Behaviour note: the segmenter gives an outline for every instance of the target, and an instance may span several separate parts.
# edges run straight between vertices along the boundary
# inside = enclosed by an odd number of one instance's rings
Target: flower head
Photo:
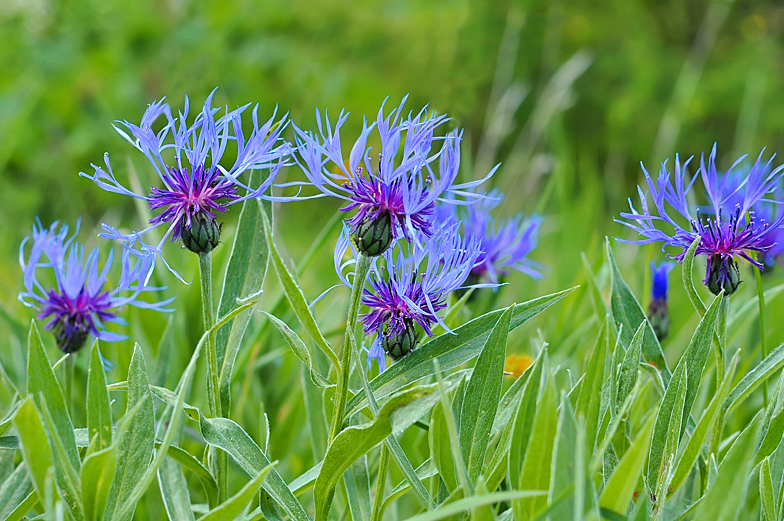
[[[537,245],[539,228],[542,221],[541,217],[534,215],[527,218],[519,214],[507,220],[496,220],[490,213],[501,201],[503,196],[494,190],[486,197],[474,203],[460,208],[453,205],[439,205],[439,218],[454,217],[462,224],[463,235],[479,240],[482,253],[477,263],[472,269],[470,277],[472,281],[484,281],[498,285],[500,277],[507,275],[514,269],[535,278],[540,278],[542,274],[542,266],[527,257]]]
[[[155,303],[139,300],[142,293],[163,289],[145,285],[144,276],[154,258],[149,256],[135,258],[128,248],[124,248],[121,278],[116,286],[109,285],[108,280],[114,253],[110,252],[103,269],[99,269],[99,252],[96,247],[85,259],[84,245],[73,240],[78,230],[69,239],[67,224],[58,228],[58,222],[53,223],[49,229],[44,229],[40,222],[33,227],[32,242],[29,257],[25,258],[25,247],[30,238],[25,239],[20,246],[19,260],[24,276],[24,290],[19,295],[19,299],[24,305],[37,309],[39,319],[48,321],[44,327],[55,335],[59,349],[67,353],[78,351],[83,346],[90,335],[105,341],[117,341],[127,337],[105,330],[105,323],[124,323],[116,313],[117,308],[127,305],[161,311],[172,311],[165,308],[174,298]],[[45,270],[50,270],[54,277],[40,278]]]
[[[342,152],[340,131],[349,114],[341,112],[333,128],[328,118],[323,123],[317,110],[318,135],[295,128],[299,153],[294,157],[309,180],[305,183],[297,182],[280,186],[301,185],[312,185],[322,192],[312,197],[331,196],[347,202],[342,211],[357,211],[348,222],[357,245],[362,252],[370,256],[378,256],[388,249],[394,240],[402,236],[411,240],[416,232],[428,237],[432,234],[435,203],[448,193],[460,196],[462,200],[453,200],[452,204],[461,204],[483,197],[465,190],[476,187],[493,174],[492,171],[485,179],[461,184],[454,184],[459,168],[461,131],[455,130],[440,138],[435,136],[436,130],[447,121],[446,116],[428,113],[426,108],[414,116],[402,117],[405,100],[385,117],[383,104],[374,123],[363,122],[363,129],[353,145],[346,161]],[[375,129],[381,144],[380,152],[374,159],[368,141]],[[309,198],[297,196],[289,199]],[[440,148],[434,145],[440,141]]]
[[[775,190],[784,172],[784,165],[770,170],[772,159],[763,164],[761,154],[740,183],[744,190],[743,197],[736,202],[732,208],[727,207],[729,200],[737,195],[738,188],[728,183],[733,171],[746,156],[741,157],[722,175],[718,174],[715,164],[716,149],[715,144],[706,164],[704,154],[700,161],[699,172],[691,181],[686,182],[686,170],[691,158],[682,165],[676,156],[673,182],[664,162],[655,182],[643,166],[643,170],[654,204],[654,208],[649,207],[646,193],[638,186],[641,211],[636,210],[630,200],[630,212],[621,214],[622,220],[616,220],[640,234],[644,239],[621,241],[637,244],[661,242],[663,251],[667,245],[680,250],[673,258],[681,262],[691,244],[699,237],[696,255],[708,256],[705,284],[715,295],[723,291],[727,295],[733,293],[741,282],[738,263],[744,259],[761,270],[762,264],[751,256],[749,252],[765,252],[771,248],[770,240],[775,229],[784,223],[784,211],[771,221],[755,213],[755,205],[764,200]],[[702,181],[708,200],[708,206],[691,207],[687,201],[687,195],[699,177]],[[679,215],[672,216],[667,211],[673,211]]]
[[[668,289],[668,280],[670,271],[674,268],[674,263],[666,261],[661,262],[658,267],[657,265],[652,260],[650,265],[652,272],[652,290],[651,299],[667,301]]]
[[[371,310],[360,317],[367,334],[377,333],[384,349],[393,359],[397,360],[415,348],[417,340],[416,326],[421,327],[428,336],[433,336],[433,327],[436,323],[449,330],[438,313],[445,308],[447,295],[463,285],[481,253],[479,242],[473,238],[465,240],[459,236],[457,222],[449,221],[435,228],[433,235],[429,239],[420,235],[405,247],[402,243],[383,254],[383,265],[372,264],[367,285],[363,292],[362,303]],[[338,245],[336,257],[337,267],[344,284],[351,285],[347,278],[342,275],[342,270],[347,264],[340,264],[341,255],[351,245],[345,228]]]
[[[145,155],[160,179],[162,187],[152,187],[149,193],[139,194],[125,187],[116,178],[107,154],[104,158],[105,167],[93,165],[94,175],[82,174],[107,191],[132,197],[146,201],[152,211],[161,211],[151,219],[147,228],[126,235],[105,224],[103,237],[122,240],[132,246],[139,245],[137,250],[160,255],[164,242],[181,240],[186,247],[196,253],[207,253],[219,244],[220,226],[217,222],[218,215],[227,211],[229,206],[249,198],[269,196],[263,194],[272,184],[290,151],[290,145],[280,142],[280,135],[286,124],[286,115],[276,124],[274,115],[261,125],[258,118],[258,105],[251,110],[252,131],[246,137],[242,125],[242,117],[250,105],[246,105],[231,111],[212,107],[213,91],[207,98],[201,110],[189,124],[189,101],[186,96],[183,110],[175,119],[169,106],[161,100],[150,105],[138,125],[125,121],[114,127],[119,134]],[[248,170],[269,170],[269,174],[259,187],[253,188],[238,178]],[[163,223],[169,225],[158,245],[149,249],[142,241],[142,236]],[[157,133],[152,127],[162,116],[164,121]],[[233,163],[224,161],[227,154],[234,158]]]

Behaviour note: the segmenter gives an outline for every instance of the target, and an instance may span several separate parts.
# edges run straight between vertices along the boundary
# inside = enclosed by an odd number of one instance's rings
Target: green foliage
[[[772,153],[780,146],[784,104],[770,89],[782,81],[780,41],[784,12],[776,3],[576,2],[372,2],[357,6],[330,2],[122,3],[11,2],[0,7],[0,62],[9,73],[0,80],[0,220],[6,224],[0,247],[0,519],[106,520],[398,520],[640,520],[784,519],[784,377],[772,388],[784,365],[784,346],[762,349],[757,295],[746,265],[736,294],[710,300],[700,283],[705,265],[694,243],[670,282],[670,337],[658,340],[645,314],[650,288],[649,261],[663,258],[657,247],[630,247],[603,236],[633,237],[609,218],[625,210],[643,161],[653,175],[657,163],[678,150],[685,158],[718,142],[721,155],[756,154],[764,143]],[[502,166],[487,186],[507,193],[498,214],[535,213],[546,216],[535,258],[549,269],[540,281],[509,273],[498,290],[475,288],[451,299],[435,335],[381,374],[367,368],[365,352],[374,339],[359,328],[346,332],[347,289],[339,287],[314,304],[313,299],[336,282],[331,251],[344,215],[334,200],[274,205],[250,200],[226,213],[205,296],[217,292],[215,327],[202,332],[198,284],[181,285],[157,269],[151,281],[175,299],[176,312],[167,320],[144,310],[123,311],[130,339],[60,358],[49,333],[14,298],[20,288],[17,249],[34,218],[72,222],[84,214],[83,228],[94,236],[101,221],[140,230],[152,216],[144,201],[125,201],[76,176],[107,151],[142,191],[155,183],[155,173],[110,127],[112,120],[138,121],[147,103],[165,96],[178,109],[186,92],[194,109],[217,84],[216,101],[231,107],[258,100],[263,118],[278,104],[303,131],[314,131],[313,108],[352,111],[343,130],[352,137],[388,95],[392,104],[410,92],[407,109],[430,107],[453,118],[448,125],[465,128],[460,177],[475,180],[501,161]],[[782,341],[782,271],[777,265],[763,272],[766,347]],[[167,244],[174,264],[187,280],[196,279],[196,258]],[[345,414],[334,420],[339,385],[345,384]],[[293,167],[282,170],[286,182],[299,180]],[[512,363],[515,356],[531,362],[524,371]]]

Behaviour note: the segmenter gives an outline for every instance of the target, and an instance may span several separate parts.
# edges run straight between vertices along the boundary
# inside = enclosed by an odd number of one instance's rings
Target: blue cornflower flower
[[[247,137],[242,130],[242,116],[249,104],[232,111],[212,107],[213,91],[207,98],[202,109],[189,125],[189,101],[186,96],[183,110],[176,119],[167,103],[156,101],[147,108],[139,126],[123,120],[115,130],[148,158],[164,187],[153,187],[149,194],[138,194],[122,185],[115,177],[107,153],[104,158],[106,168],[92,164],[95,174],[79,174],[91,179],[104,190],[140,199],[148,203],[151,210],[163,210],[149,221],[150,226],[141,231],[124,234],[104,223],[102,237],[122,240],[132,246],[139,244],[137,254],[161,256],[168,269],[182,280],[161,255],[161,248],[166,241],[182,240],[187,248],[196,253],[207,253],[219,244],[220,226],[216,220],[219,213],[226,212],[229,206],[249,198],[268,197],[263,194],[272,184],[291,151],[287,142],[279,143],[281,134],[287,123],[285,114],[277,124],[274,115],[260,126],[257,104],[252,111],[252,131]],[[243,173],[256,169],[269,169],[269,174],[259,188],[252,188],[238,179]],[[150,247],[142,242],[142,235],[167,222],[168,228],[157,246]],[[221,164],[230,142],[232,158],[236,155],[233,164]],[[165,122],[156,134],[153,125],[163,115]],[[247,193],[240,196],[239,189]]]
[[[381,338],[378,336],[372,344],[370,349],[363,348],[367,355],[368,370],[372,370],[372,364],[373,360],[377,361],[379,369],[379,374],[385,371],[387,367],[385,352],[384,348],[382,345]]]
[[[307,197],[295,196],[286,200],[331,196],[347,202],[342,211],[358,210],[348,222],[359,250],[369,256],[378,256],[388,249],[394,240],[402,236],[410,240],[418,232],[428,238],[432,233],[432,224],[436,202],[449,193],[463,198],[452,204],[463,204],[482,197],[467,190],[477,186],[492,175],[495,169],[482,180],[458,184],[454,184],[459,169],[461,132],[455,129],[442,138],[435,137],[436,129],[448,120],[445,115],[428,114],[426,107],[415,116],[401,117],[406,98],[385,118],[383,104],[375,122],[368,125],[367,120],[363,121],[363,130],[354,143],[347,160],[343,156],[340,131],[349,114],[341,111],[334,128],[326,117],[324,125],[317,109],[318,135],[294,127],[297,135],[298,152],[294,157],[309,181],[288,183],[279,186],[312,185],[322,193]],[[368,139],[375,128],[381,143],[381,150],[376,159],[371,158]],[[434,141],[442,141],[441,147],[434,150]],[[433,170],[438,159],[438,176]]]
[[[144,282],[144,276],[153,260],[151,256],[144,256],[133,262],[129,248],[124,247],[121,277],[116,287],[109,285],[107,281],[114,254],[110,252],[102,270],[99,270],[99,252],[97,248],[92,250],[85,260],[84,246],[74,240],[79,228],[78,222],[75,233],[69,238],[67,224],[58,228],[58,222],[54,222],[49,229],[44,229],[39,221],[33,228],[30,256],[25,260],[25,247],[31,237],[25,238],[20,247],[19,260],[24,276],[24,291],[20,292],[18,298],[24,305],[39,310],[38,318],[42,320],[49,319],[44,328],[53,332],[59,348],[66,353],[76,352],[84,345],[89,335],[109,342],[123,340],[125,336],[105,330],[105,323],[125,324],[116,313],[117,309],[126,305],[166,312],[173,311],[164,307],[172,302],[173,298],[155,303],[138,300],[142,293],[164,289],[147,286]],[[53,284],[47,285],[50,281],[38,279],[43,269],[51,269],[54,276]]]
[[[535,279],[541,278],[543,266],[527,257],[537,245],[539,229],[543,218],[535,215],[526,218],[520,213],[507,220],[497,220],[491,215],[491,211],[500,204],[504,196],[494,189],[485,198],[463,208],[445,204],[439,205],[438,218],[453,217],[461,223],[463,234],[479,241],[482,253],[476,265],[472,269],[468,280],[473,283],[483,281],[498,285],[500,277],[508,275],[512,269],[526,274]]]
[[[479,241],[473,238],[464,239],[460,236],[457,223],[450,220],[435,227],[432,237],[426,238],[420,234],[406,247],[400,242],[397,248],[389,248],[383,255],[383,265],[379,266],[374,262],[371,266],[367,288],[363,290],[362,303],[371,310],[360,317],[366,334],[377,334],[384,351],[394,360],[398,360],[415,348],[417,340],[416,325],[420,326],[428,336],[433,336],[433,325],[438,324],[449,331],[439,314],[446,306],[446,299],[449,293],[461,287],[465,282],[481,254]],[[343,283],[351,287],[351,282],[342,274],[343,269],[353,262],[341,263],[343,255],[349,247],[357,255],[350,240],[348,226],[344,228],[336,249],[336,267]],[[381,351],[375,346],[369,353],[369,358],[379,358]]]
[[[685,179],[686,169],[692,157],[682,165],[676,154],[674,183],[664,163],[655,183],[643,166],[648,187],[651,192],[655,209],[649,208],[646,193],[638,186],[641,211],[636,210],[630,200],[631,213],[621,213],[622,220],[615,220],[645,237],[639,240],[621,241],[636,244],[663,242],[662,249],[670,245],[680,250],[673,258],[680,262],[693,241],[701,238],[695,254],[708,256],[706,277],[704,283],[712,293],[730,295],[735,291],[741,282],[738,264],[743,258],[761,270],[762,264],[750,256],[749,252],[764,252],[770,248],[770,236],[784,221],[784,211],[771,222],[753,212],[754,206],[774,191],[784,173],[784,165],[770,171],[771,159],[763,164],[761,154],[741,183],[745,189],[742,200],[731,209],[726,208],[727,200],[737,193],[737,188],[729,191],[727,180],[733,170],[746,156],[739,158],[724,175],[718,175],[715,164],[716,146],[714,145],[707,164],[702,156],[698,174],[688,184]],[[706,219],[700,208],[691,209],[687,201],[687,194],[699,177],[702,181],[709,200],[709,215]],[[668,214],[668,207],[678,213],[687,224],[677,221]],[[662,223],[674,231],[668,232],[658,228]]]
[[[652,272],[652,285],[651,298],[648,309],[648,318],[658,339],[662,340],[668,335],[669,329],[668,300],[668,280],[670,271],[674,268],[674,263],[667,261],[662,261],[658,267],[652,260],[650,265]]]

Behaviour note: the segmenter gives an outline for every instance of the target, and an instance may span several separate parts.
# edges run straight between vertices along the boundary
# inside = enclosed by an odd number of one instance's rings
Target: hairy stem
[[[212,254],[210,252],[205,254],[198,254],[201,289],[203,323],[205,331],[211,329],[215,323],[212,288]],[[219,372],[215,344],[213,335],[208,335],[207,352],[208,380],[207,385],[210,413],[213,418],[222,416],[221,406],[218,392]],[[214,448],[210,448],[210,458],[212,470],[216,477],[218,483],[219,503],[223,503],[228,497],[228,460],[225,452]]]
[[[371,521],[381,521],[383,515],[382,504],[383,506],[385,483],[386,485],[387,470],[390,458],[390,452],[387,444],[382,444],[380,460],[376,490],[371,517]]]
[[[344,418],[349,378],[351,370],[352,350],[350,338],[355,328],[364,284],[368,274],[371,262],[370,256],[360,253],[357,261],[347,319],[343,348],[341,355],[341,371],[338,376],[337,388],[335,395],[335,402],[330,431],[329,441],[332,442],[342,429]]]

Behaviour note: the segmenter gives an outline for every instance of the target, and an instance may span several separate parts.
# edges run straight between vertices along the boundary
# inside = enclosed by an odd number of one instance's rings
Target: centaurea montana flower
[[[643,167],[643,171],[655,206],[649,207],[646,193],[638,186],[641,211],[636,210],[630,200],[631,213],[621,213],[622,220],[615,220],[645,237],[638,240],[621,240],[634,244],[663,243],[662,247],[671,246],[680,250],[673,258],[682,261],[690,245],[699,237],[696,255],[708,256],[706,277],[704,283],[712,293],[730,295],[735,291],[741,282],[738,262],[744,259],[761,270],[763,265],[751,256],[749,252],[764,252],[771,248],[769,237],[784,221],[784,211],[771,222],[753,212],[755,205],[764,200],[774,191],[784,173],[784,165],[770,170],[772,158],[763,164],[761,154],[739,186],[745,188],[742,200],[731,209],[726,209],[727,201],[737,193],[738,186],[730,188],[727,180],[746,155],[737,160],[724,175],[718,175],[715,164],[716,148],[715,144],[706,165],[704,155],[701,157],[699,171],[690,181],[686,182],[686,170],[691,158],[682,165],[676,156],[673,182],[664,162],[655,182]],[[691,209],[686,196],[698,178],[701,179],[710,204],[708,217],[698,207]],[[677,221],[668,213],[668,207],[681,216]],[[661,224],[673,230],[668,232],[660,229]],[[689,224],[684,225],[681,218]]]
[[[117,309],[127,305],[164,312],[172,311],[164,306],[172,302],[173,298],[157,302],[148,302],[138,299],[143,293],[165,289],[147,286],[144,282],[144,276],[154,258],[147,256],[134,261],[130,251],[125,246],[122,261],[122,273],[117,286],[109,284],[108,280],[113,258],[111,250],[102,269],[99,269],[99,249],[93,249],[86,258],[84,246],[74,240],[78,230],[69,238],[67,225],[59,226],[55,221],[49,229],[44,229],[40,222],[33,227],[32,242],[29,257],[25,258],[25,247],[31,237],[25,238],[20,247],[19,260],[24,276],[24,291],[20,292],[18,298],[24,305],[38,310],[38,318],[47,321],[45,328],[53,332],[59,348],[66,353],[76,352],[83,346],[90,335],[105,341],[118,341],[127,337],[105,329],[106,323],[125,324],[117,314]],[[51,270],[53,277],[40,278],[45,270]]]
[[[543,266],[527,257],[538,243],[538,232],[543,219],[536,215],[525,217],[520,213],[509,219],[496,220],[490,212],[499,205],[504,197],[494,189],[486,198],[460,208],[454,205],[440,204],[438,210],[438,219],[453,217],[461,223],[463,236],[474,238],[479,241],[482,254],[472,269],[468,279],[470,283],[483,281],[498,285],[501,278],[516,270],[536,279],[542,278]]]
[[[394,360],[398,360],[416,348],[417,338],[416,325],[420,326],[428,336],[433,336],[433,326],[437,324],[450,331],[438,313],[445,309],[448,294],[462,286],[481,255],[480,242],[474,238],[464,239],[460,236],[457,223],[452,220],[436,226],[431,237],[425,238],[420,235],[406,245],[399,243],[397,247],[388,249],[383,255],[383,263],[380,267],[375,261],[371,266],[367,287],[363,289],[362,304],[371,309],[360,317],[366,335],[377,334],[376,340],[369,351],[369,359],[378,359],[381,368],[386,365],[382,361],[384,351]],[[335,255],[336,269],[344,284],[348,286],[353,285],[343,273],[343,269],[354,261],[342,262],[343,255],[350,247],[356,259],[357,253],[349,238],[349,231],[346,227],[338,242]]]
[[[201,111],[188,123],[189,101],[186,96],[183,111],[175,118],[169,105],[160,100],[149,105],[139,126],[123,120],[114,130],[145,155],[160,178],[163,188],[152,187],[149,194],[138,194],[127,188],[116,179],[107,153],[104,158],[106,168],[94,165],[94,175],[82,174],[107,191],[140,199],[148,203],[151,210],[163,210],[150,220],[148,228],[125,235],[105,223],[102,237],[122,240],[132,246],[140,244],[137,253],[161,255],[161,248],[166,241],[182,240],[185,247],[198,254],[208,253],[219,244],[220,228],[217,215],[227,211],[229,206],[250,198],[267,197],[264,193],[272,184],[291,151],[287,142],[279,143],[281,134],[286,125],[286,115],[276,124],[274,115],[262,125],[259,121],[257,104],[251,112],[252,130],[247,137],[242,128],[242,116],[250,104],[231,110],[212,107],[213,91],[207,98]],[[257,188],[252,188],[237,178],[249,170],[269,170],[267,177]],[[169,226],[157,246],[150,247],[142,242],[142,235],[165,223]],[[233,163],[221,164],[231,142],[231,157],[236,156]],[[157,133],[152,127],[162,115],[165,120]],[[181,280],[179,276],[161,256],[167,267]]]
[[[341,147],[340,131],[349,114],[341,112],[333,128],[328,118],[323,122],[317,109],[318,135],[294,127],[297,135],[297,153],[294,157],[309,181],[287,183],[279,186],[312,185],[322,193],[316,195],[292,197],[288,200],[330,196],[346,201],[343,212],[358,210],[348,223],[359,250],[369,256],[378,256],[388,249],[394,240],[402,236],[410,240],[418,233],[426,237],[431,236],[436,202],[448,194],[459,196],[461,200],[452,199],[451,204],[465,204],[484,196],[469,191],[494,174],[495,168],[482,180],[454,184],[459,170],[461,133],[457,128],[441,138],[435,136],[436,130],[449,119],[444,115],[428,114],[426,107],[416,115],[402,116],[405,99],[385,117],[383,104],[374,123],[363,122],[363,129],[353,145],[346,160]],[[375,129],[381,144],[380,153],[372,159],[368,140]],[[434,146],[437,141],[442,142],[440,147]]]

